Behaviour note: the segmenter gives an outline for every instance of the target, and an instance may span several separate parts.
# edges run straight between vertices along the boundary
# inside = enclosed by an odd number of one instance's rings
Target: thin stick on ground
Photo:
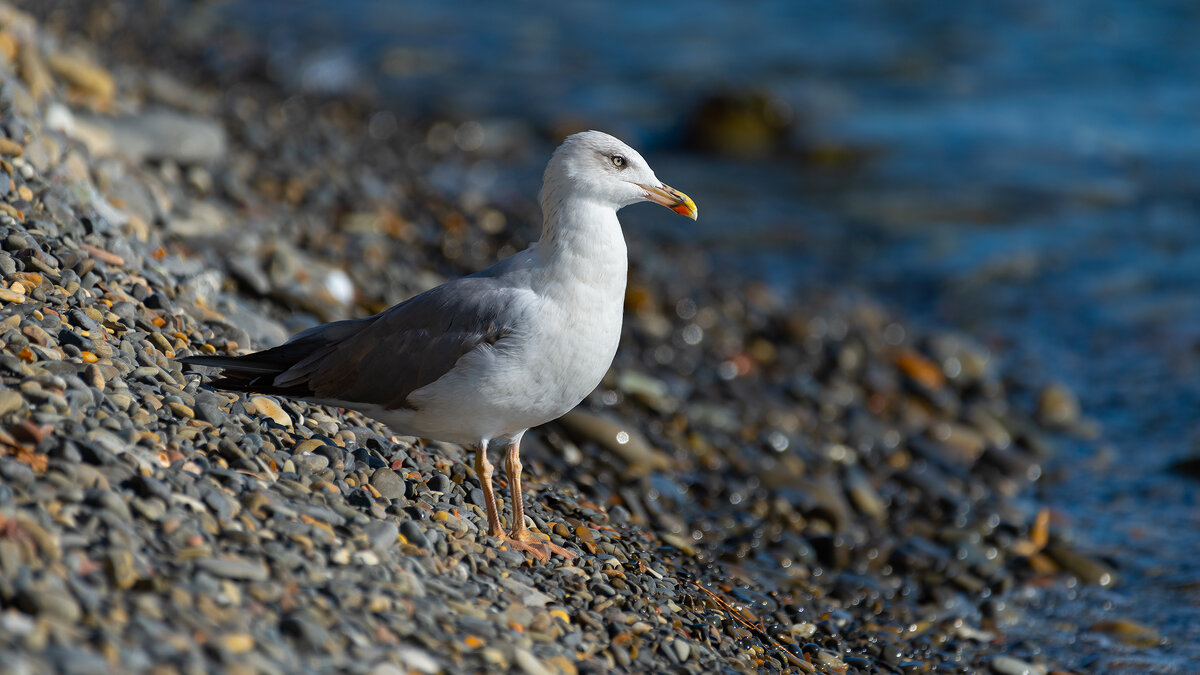
[[[771,637],[767,632],[745,618],[739,611],[718,595],[706,588],[700,582],[692,580],[692,584],[711,598],[724,610],[745,628],[755,634],[759,639],[767,642],[784,655],[791,664],[807,672],[816,672],[813,666],[790,652],[783,644]]]

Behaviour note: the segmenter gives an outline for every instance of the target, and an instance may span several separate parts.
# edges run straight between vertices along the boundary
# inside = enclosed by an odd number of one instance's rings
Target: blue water
[[[580,125],[613,131],[644,148],[660,176],[697,198],[702,217],[686,232],[647,210],[630,209],[626,225],[645,236],[696,240],[724,264],[763,275],[799,295],[818,287],[865,290],[908,316],[975,334],[1028,383],[1062,380],[1080,394],[1085,413],[1103,427],[1096,443],[1063,442],[1040,496],[1062,515],[1081,547],[1116,562],[1123,583],[1115,589],[1068,589],[1037,607],[1043,619],[1011,631],[1045,644],[1057,661],[1093,672],[1187,672],[1200,662],[1200,506],[1195,481],[1169,472],[1169,464],[1197,450],[1200,404],[1200,3],[1127,1],[950,3],[938,1],[669,0],[653,3],[399,3],[382,0],[243,1],[199,9],[240,28],[226,42],[263,56],[272,74],[291,86],[333,94],[371,92],[399,115],[481,122],[488,141],[517,133],[533,150],[481,161],[474,186],[493,195],[530,193],[557,130]],[[792,125],[770,157],[739,160],[693,152],[682,132],[699,100],[719,90],[763,93]],[[1125,617],[1156,627],[1168,641],[1155,649],[1136,651],[1081,630],[1103,617]],[[516,171],[496,172],[497,159]]]

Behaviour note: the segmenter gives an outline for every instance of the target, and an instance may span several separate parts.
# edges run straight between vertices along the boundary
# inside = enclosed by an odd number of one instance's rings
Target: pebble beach
[[[766,285],[716,270],[700,250],[630,237],[631,270],[622,347],[604,383],[578,410],[525,436],[526,506],[531,528],[579,557],[542,564],[487,537],[483,496],[468,453],[457,446],[404,437],[357,413],[280,398],[217,392],[175,359],[190,354],[235,354],[275,344],[318,322],[366,315],[523,248],[537,232],[536,188],[502,203],[444,185],[482,154],[502,167],[508,147],[461,142],[477,128],[468,123],[380,118],[367,103],[294,94],[260,79],[218,89],[126,54],[113,53],[9,4],[0,8],[0,673],[127,673],[456,672],[915,673],[1062,673],[1034,643],[1005,639],[1024,618],[1021,598],[1050,585],[1113,585],[1118,574],[1105,560],[1075,546],[1033,494],[1058,435],[1091,433],[1071,390],[1049,386],[1032,403],[1011,394],[1013,378],[973,336],[927,329],[860,297],[786,297]],[[1092,629],[1127,636],[1142,626],[1116,623]]]

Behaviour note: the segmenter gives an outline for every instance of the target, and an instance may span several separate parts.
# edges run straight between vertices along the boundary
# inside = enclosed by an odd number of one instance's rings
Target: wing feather
[[[377,405],[389,409],[414,407],[407,399],[411,393],[441,378],[466,354],[479,348],[491,348],[505,337],[520,332],[531,292],[502,285],[493,276],[477,275],[448,282],[371,317],[320,325],[299,334],[281,346],[240,357],[186,357],[183,362],[223,368],[222,377],[211,384],[218,387],[307,398]]]

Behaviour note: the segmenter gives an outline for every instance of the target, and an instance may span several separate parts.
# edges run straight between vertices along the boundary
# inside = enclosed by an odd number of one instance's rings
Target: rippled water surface
[[[333,93],[370,88],[403,114],[520,120],[544,131],[579,123],[619,132],[645,149],[661,176],[694,196],[702,209],[698,229],[686,230],[649,209],[630,209],[627,223],[662,238],[695,237],[727,264],[766,275],[783,288],[861,288],[907,315],[969,331],[990,346],[1034,386],[1055,379],[1068,383],[1103,430],[1099,443],[1065,443],[1041,490],[1043,499],[1061,513],[1084,547],[1117,563],[1123,583],[1115,589],[1064,590],[1036,600],[1046,620],[1027,629],[1059,661],[1094,672],[1187,672],[1200,660],[1200,514],[1195,481],[1172,472],[1169,464],[1196,451],[1200,388],[1200,7],[1192,2],[944,3],[871,0],[828,2],[690,0],[614,5],[607,3],[395,3],[385,0],[259,1],[218,4],[212,16],[239,26],[278,76],[300,86]],[[701,100],[717,91],[761,92],[791,125],[768,156],[741,160],[696,153],[684,131]],[[1154,625],[1170,642],[1150,650],[1125,649],[1083,629],[1107,615]],[[488,178],[497,186],[531,192],[551,143],[540,141],[516,173]]]

